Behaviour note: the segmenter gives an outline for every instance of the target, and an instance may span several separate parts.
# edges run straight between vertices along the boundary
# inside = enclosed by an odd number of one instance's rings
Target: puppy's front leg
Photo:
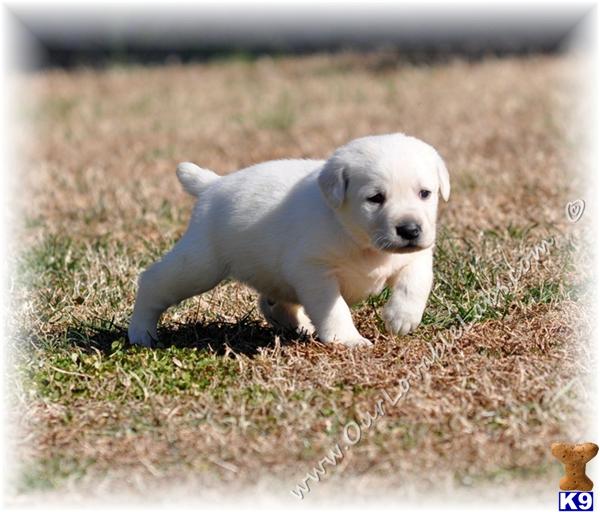
[[[369,340],[361,336],[354,325],[349,307],[341,295],[339,285],[336,279],[325,272],[320,268],[305,268],[295,287],[300,302],[303,306],[308,316],[315,327],[320,340],[326,343],[340,343],[350,347],[372,345]]]
[[[395,334],[399,333],[403,335],[413,330],[419,325],[431,290],[433,278],[432,265],[432,250],[430,249],[417,256],[390,281],[393,289],[391,298],[385,306],[383,312],[383,317],[387,331]]]

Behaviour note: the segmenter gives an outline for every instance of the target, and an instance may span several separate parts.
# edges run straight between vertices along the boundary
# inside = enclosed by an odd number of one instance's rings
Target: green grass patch
[[[153,351],[136,347],[126,347],[119,342],[115,342],[112,353],[106,354],[99,351],[86,352],[75,347],[37,352],[33,358],[21,363],[19,369],[24,377],[24,384],[34,397],[67,403],[82,399],[105,400],[142,400],[157,395],[180,396],[196,396],[206,392],[217,397],[236,382],[239,368],[231,358],[223,358],[207,351],[170,347],[163,350]]]
[[[566,300],[577,300],[579,288],[572,283],[571,271],[574,248],[568,239],[551,238],[533,234],[534,226],[509,226],[504,230],[485,231],[478,239],[452,238],[448,233],[443,231],[437,244],[434,262],[434,286],[423,319],[423,325],[433,325],[444,328],[456,323],[455,318],[460,317],[466,323],[500,319],[508,315],[514,306],[528,306],[560,302]],[[552,244],[545,244],[549,240],[553,240]]]

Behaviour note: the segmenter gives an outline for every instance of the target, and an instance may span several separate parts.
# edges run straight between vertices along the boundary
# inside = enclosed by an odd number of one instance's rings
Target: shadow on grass
[[[309,342],[309,338],[264,326],[261,322],[245,317],[236,322],[214,321],[202,323],[186,324],[181,324],[173,328],[165,328],[159,329],[159,340],[152,348],[158,350],[169,347],[186,348],[195,348],[199,350],[208,350],[219,355],[224,355],[229,351],[250,356],[256,355],[261,348],[275,348],[277,336],[281,345],[286,345]],[[83,350],[99,350],[104,353],[110,354],[115,348],[116,344],[130,346],[125,328],[111,324],[105,327],[87,325],[69,328],[67,334],[67,340]]]

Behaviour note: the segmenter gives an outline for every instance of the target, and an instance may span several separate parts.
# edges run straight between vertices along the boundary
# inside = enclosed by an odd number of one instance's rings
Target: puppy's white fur
[[[182,238],[164,258],[142,273],[128,335],[132,343],[150,346],[157,337],[157,322],[165,309],[185,299],[209,290],[230,276],[260,291],[259,308],[272,325],[311,333],[315,329],[320,340],[354,346],[371,344],[355,328],[348,305],[380,292],[387,283],[393,290],[392,297],[384,308],[383,317],[389,332],[406,334],[420,323],[432,283],[432,256],[435,234],[438,191],[447,201],[450,190],[448,171],[434,148],[419,140],[399,133],[357,139],[338,149],[327,161],[309,160],[286,160],[265,162],[223,177],[190,163],[179,164],[177,174],[185,190],[198,198],[188,229]]]

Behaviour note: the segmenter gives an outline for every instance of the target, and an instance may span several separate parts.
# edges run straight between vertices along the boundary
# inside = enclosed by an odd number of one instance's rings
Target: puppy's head
[[[342,224],[358,243],[383,251],[397,253],[418,251],[432,246],[435,240],[438,191],[446,201],[450,192],[449,175],[444,163],[434,148],[415,138],[399,134],[391,134],[357,139],[338,149],[325,164],[318,179],[322,193]]]

